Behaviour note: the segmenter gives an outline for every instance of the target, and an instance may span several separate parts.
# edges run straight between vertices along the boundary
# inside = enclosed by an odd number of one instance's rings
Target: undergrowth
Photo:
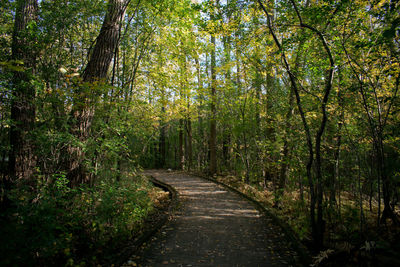
[[[337,208],[325,207],[325,218],[326,223],[325,240],[325,247],[319,249],[322,251],[315,255],[315,266],[337,266],[338,263],[342,266],[352,266],[356,265],[365,266],[373,266],[400,265],[400,259],[398,253],[400,250],[400,228],[393,225],[383,225],[379,227],[376,226],[376,207],[371,211],[368,210],[367,203],[363,203],[363,214],[361,214],[357,201],[344,194],[341,200],[341,207],[338,213]],[[275,209],[275,194],[272,186],[260,187],[258,184],[250,185],[233,176],[218,176],[214,178],[223,183],[231,186],[248,196],[258,201],[288,224],[294,231],[300,240],[313,251],[309,216],[308,201],[307,197],[301,199],[298,190],[285,191],[281,197],[279,206]],[[360,224],[361,217],[363,224]]]
[[[41,181],[34,187],[40,190],[34,190],[28,185],[20,185],[17,190],[12,191],[9,195],[13,205],[0,218],[0,234],[2,241],[0,245],[0,266],[53,265],[76,266],[92,265],[108,259],[107,250],[111,251],[139,233],[145,219],[154,209],[152,196],[153,186],[144,177],[122,178],[119,182],[107,180],[103,180],[93,187],[83,186],[71,189],[64,175],[56,175],[49,181]]]

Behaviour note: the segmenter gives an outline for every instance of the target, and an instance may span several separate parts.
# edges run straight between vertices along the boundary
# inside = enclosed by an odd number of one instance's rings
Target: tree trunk
[[[316,204],[315,189],[314,183],[312,175],[312,169],[314,158],[314,154],[311,134],[305,115],[301,101],[299,91],[294,74],[292,72],[289,64],[287,60],[286,55],[273,29],[271,17],[262,3],[261,0],[257,0],[267,17],[267,22],[269,30],[273,38],[276,45],[281,52],[282,57],[284,65],[289,77],[295,96],[297,105],[301,118],[305,132],[306,136],[308,152],[308,159],[306,167],[307,179],[309,184],[310,194],[310,217],[312,232],[313,237],[315,238],[317,230],[315,218],[315,208]]]
[[[6,183],[20,179],[31,179],[34,172],[34,168],[36,164],[36,159],[34,153],[34,143],[31,135],[34,127],[35,115],[35,87],[31,84],[32,75],[34,74],[36,65],[36,52],[34,46],[35,38],[34,34],[31,34],[27,28],[31,23],[35,23],[37,19],[38,4],[37,0],[18,0],[17,5],[12,42],[12,59],[16,64],[18,60],[23,62],[23,71],[14,71],[13,78],[13,85],[11,109],[11,117],[12,123],[10,131],[10,141],[11,149],[9,157],[9,179]]]
[[[164,119],[166,111],[165,110],[165,106],[162,106],[161,111],[160,128],[159,147],[158,160],[157,167],[159,168],[163,168],[165,167],[166,157],[166,127]],[[164,90],[163,93],[164,95]]]
[[[328,118],[327,105],[332,86],[334,71],[334,60],[329,47],[323,35],[320,31],[313,27],[303,22],[302,18],[295,2],[292,0],[291,1],[294,8],[300,23],[300,27],[311,30],[317,36],[324,48],[329,60],[329,69],[327,69],[324,79],[325,82],[321,107],[322,121],[321,119],[320,125],[315,138],[315,164],[316,180],[317,220],[317,225],[316,232],[314,238],[315,243],[317,247],[322,247],[323,243],[323,236],[325,228],[325,223],[323,219],[323,198],[322,175],[322,167],[321,144],[322,136],[323,136]]]
[[[217,148],[216,135],[216,62],[215,47],[216,43],[214,34],[212,34],[211,39],[212,46],[211,57],[211,102],[210,106],[211,112],[210,124],[210,128],[209,147],[210,155],[209,174],[214,175],[217,171],[217,163],[216,152]]]
[[[294,112],[294,93],[293,86],[291,86],[290,89],[288,105],[289,105],[285,118],[285,127],[286,131],[284,133],[284,141],[282,157],[282,162],[280,170],[278,186],[280,190],[278,192],[277,196],[278,203],[275,205],[279,206],[280,199],[282,196],[284,187],[285,187],[288,174],[289,164],[289,160],[291,152],[291,148],[289,142],[289,131],[291,130],[292,126],[291,120]],[[304,42],[301,41],[296,55],[295,62],[295,67],[294,72],[297,73],[300,63],[300,56],[302,55]]]
[[[371,88],[375,97],[375,102],[378,107],[376,111],[371,109],[367,99],[367,90],[364,85],[364,81],[356,70],[353,65],[354,63],[358,66],[360,65],[355,62],[353,63],[354,60],[350,58],[345,45],[342,46],[348,59],[349,64],[353,73],[359,84],[359,92],[361,96],[363,107],[366,112],[373,142],[373,148],[377,158],[376,160],[378,176],[377,178],[378,204],[378,214],[377,223],[379,227],[381,223],[385,223],[389,217],[395,225],[399,225],[400,223],[390,204],[391,194],[392,190],[390,178],[387,173],[386,167],[384,147],[384,130],[386,123],[386,119],[389,113],[391,112],[392,102],[390,103],[385,116],[382,112],[382,108],[381,103],[377,97],[377,94],[375,86]],[[382,214],[381,213],[381,182],[382,184],[382,188],[384,207]],[[396,79],[396,87],[394,96],[396,96],[399,86],[399,75]],[[393,96],[391,101],[396,98]]]
[[[183,150],[184,140],[184,130],[183,119],[179,119],[179,146],[178,150],[179,156],[179,169],[182,170],[184,169],[185,161],[184,148]]]
[[[98,81],[102,82],[106,79],[113,56],[119,41],[120,28],[120,24],[130,0],[110,0],[108,4],[108,9],[94,48],[89,61],[82,75],[82,84],[77,88],[77,92],[72,111],[72,119],[71,132],[76,139],[83,143],[89,138],[89,132],[94,114],[93,92],[84,87],[88,87],[83,83],[92,83]],[[72,185],[88,182],[89,178],[85,164],[83,162],[85,156],[82,147],[71,145],[68,147],[67,170],[67,176]]]
[[[282,162],[280,167],[280,171],[278,184],[278,188],[279,188],[275,205],[279,207],[281,198],[283,195],[283,191],[286,184],[289,166],[289,159],[291,151],[291,148],[289,142],[289,134],[288,132],[291,128],[291,118],[293,114],[294,110],[294,94],[292,86],[291,85],[289,96],[289,108],[286,114],[285,121],[285,126],[286,130],[284,134],[284,142],[282,154]]]
[[[191,168],[193,159],[192,144],[192,125],[190,115],[186,120],[187,142],[187,162],[188,160],[187,167],[190,172]]]
[[[224,167],[228,170],[231,168],[229,151],[231,138],[231,126],[225,122],[223,126],[222,141],[222,151],[223,163]],[[231,54],[231,37],[226,35],[223,39],[224,53],[224,64],[226,65],[231,62],[230,52]],[[229,66],[225,73],[225,82],[224,99],[230,99],[227,97],[231,97],[231,71]],[[230,20],[230,17],[228,17],[228,24]],[[229,5],[229,0],[227,2]]]
[[[382,189],[384,208],[382,212],[382,215],[380,219],[380,223],[386,224],[386,221],[388,218],[391,219],[394,225],[399,225],[400,223],[390,204],[392,188],[390,178],[387,173],[386,166],[383,141],[382,133],[379,133],[378,138],[379,138],[378,149],[378,168],[380,176],[382,183]]]
[[[344,114],[343,99],[341,89],[341,70],[342,69],[338,68],[338,93],[337,95],[339,108],[340,110],[339,120],[337,124],[336,144],[335,148],[334,157],[334,169],[330,183],[329,188],[330,186],[330,190],[329,201],[331,206],[335,205],[336,203],[336,184],[339,178],[340,172],[340,157],[342,137],[342,130],[344,118]]]
[[[198,115],[198,119],[197,123],[198,127],[197,130],[199,138],[198,145],[198,149],[197,168],[200,170],[202,166],[203,162],[204,157],[205,159],[204,152],[205,150],[203,145],[204,141],[203,126],[202,112],[203,104],[203,83],[201,75],[201,68],[200,64],[199,59],[198,57],[195,57],[196,66],[197,78],[198,86],[197,84],[197,89],[199,96]]]

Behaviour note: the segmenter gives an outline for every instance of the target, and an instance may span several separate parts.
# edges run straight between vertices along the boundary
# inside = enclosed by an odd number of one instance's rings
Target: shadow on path
[[[151,170],[144,173],[146,175],[152,175],[157,179],[174,187],[178,192],[182,206],[174,215],[172,220],[164,226],[158,234],[147,244],[136,253],[124,266],[257,266],[293,266],[294,258],[298,256],[290,247],[279,227],[273,224],[272,219],[266,217],[256,209],[251,203],[232,192],[228,191],[223,187],[197,177],[180,173],[168,172],[160,170]]]

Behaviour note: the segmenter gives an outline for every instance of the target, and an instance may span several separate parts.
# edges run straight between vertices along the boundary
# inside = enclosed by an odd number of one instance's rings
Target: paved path
[[[279,227],[273,225],[272,220],[261,214],[252,204],[235,193],[228,191],[223,187],[203,179],[185,174],[155,170],[145,172],[172,186],[178,191],[180,200],[182,205],[174,215],[172,220],[164,226],[156,236],[130,259],[126,266],[243,266],[291,266],[296,255],[289,247]]]

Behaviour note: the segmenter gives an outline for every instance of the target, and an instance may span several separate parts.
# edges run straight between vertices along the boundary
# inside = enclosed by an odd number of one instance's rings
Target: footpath
[[[195,176],[181,173],[169,172],[161,170],[151,170],[144,173],[153,177],[175,188],[178,193],[180,205],[169,222],[147,243],[133,255],[123,266],[227,266],[231,267],[236,266],[256,267],[261,266],[296,266],[298,256],[296,252],[291,250],[290,246],[279,226],[274,224],[272,219],[267,217],[256,209],[252,203],[244,199],[236,193],[229,191],[222,186]]]

